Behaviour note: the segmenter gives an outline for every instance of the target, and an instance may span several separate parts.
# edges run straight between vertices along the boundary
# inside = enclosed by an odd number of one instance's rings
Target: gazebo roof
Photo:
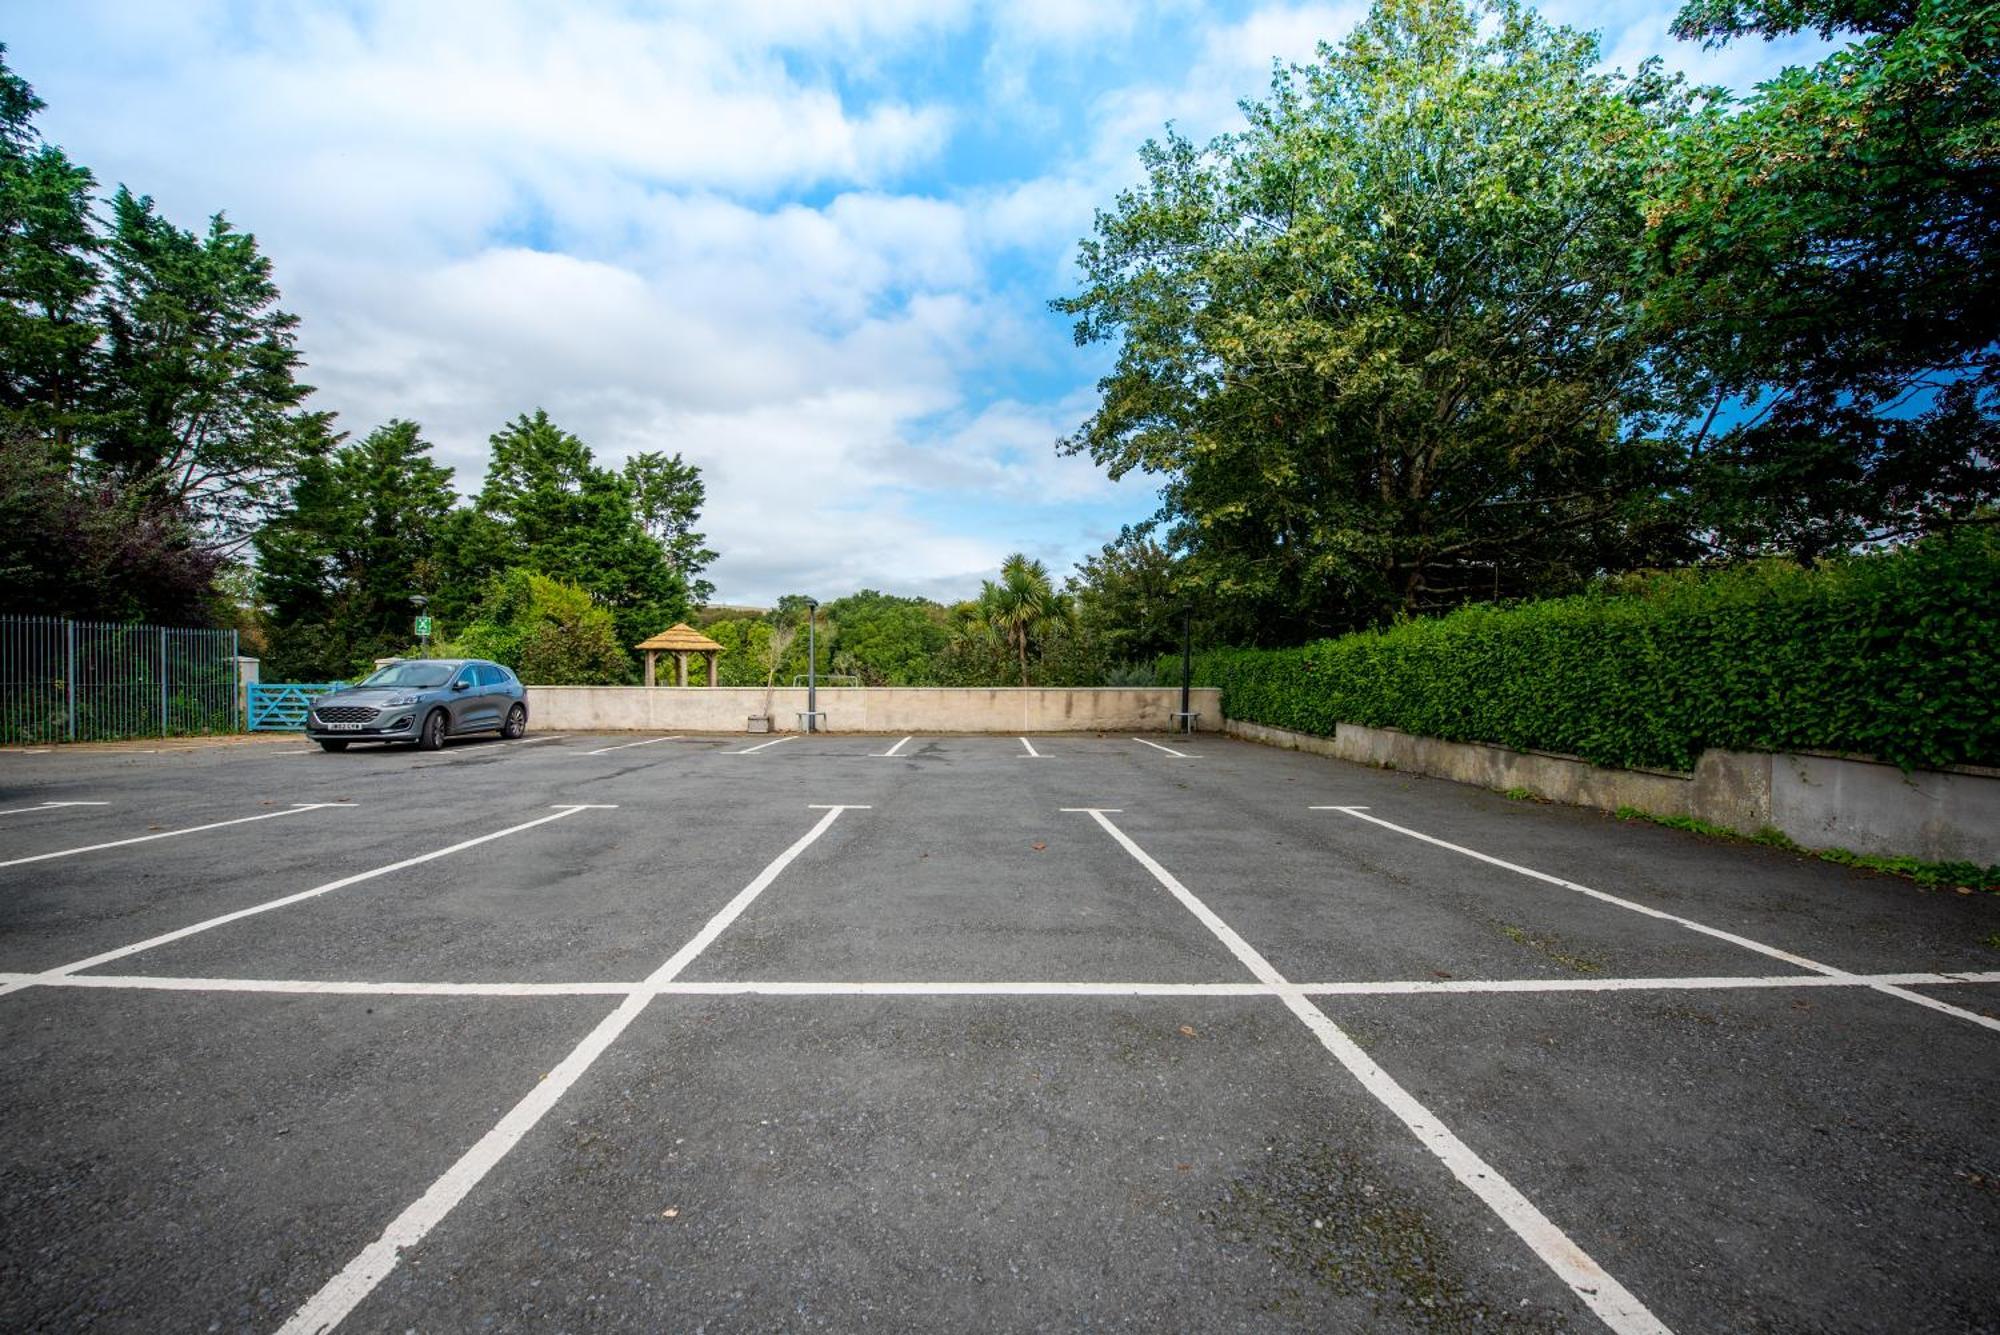
[[[723,650],[723,646],[718,642],[702,634],[684,623],[677,623],[669,629],[655,635],[636,646],[640,651],[654,650],[677,651],[718,652]]]

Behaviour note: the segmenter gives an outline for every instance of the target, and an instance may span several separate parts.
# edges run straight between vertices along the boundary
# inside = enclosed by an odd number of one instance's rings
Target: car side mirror
[[[456,692],[469,689],[471,682],[462,679],[453,682],[451,689]]]

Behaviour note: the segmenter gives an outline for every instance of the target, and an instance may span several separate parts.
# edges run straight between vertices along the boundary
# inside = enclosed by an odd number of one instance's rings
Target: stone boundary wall
[[[817,700],[824,731],[840,733],[1027,733],[1083,731],[1165,732],[1173,729],[1180,698],[1178,687],[1042,688],[821,688]],[[533,727],[561,731],[637,731],[745,733],[749,715],[769,713],[773,732],[799,731],[808,693],[801,688],[529,686],[527,695]],[[1196,688],[1189,707],[1199,713],[1202,729],[1217,731],[1222,720],[1219,688]]]
[[[1690,816],[1746,833],[1774,827],[1804,847],[1989,865],[2000,863],[2000,771],[1975,767],[1907,773],[1879,762],[1824,755],[1705,751],[1692,773],[1600,767],[1570,756],[1443,741],[1393,730],[1340,723],[1331,738],[1229,719],[1223,729],[1232,736],[1290,749],[1504,790],[1521,788],[1548,800],[1612,811],[1625,805],[1659,815]]]

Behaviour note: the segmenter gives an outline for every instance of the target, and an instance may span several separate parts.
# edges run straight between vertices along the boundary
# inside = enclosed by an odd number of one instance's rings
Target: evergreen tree
[[[274,678],[341,678],[378,657],[405,651],[412,642],[413,596],[428,591],[443,526],[455,500],[448,470],[435,463],[416,423],[395,420],[324,458],[308,459],[286,509],[257,533],[259,592],[271,622],[269,657]]]
[[[704,535],[693,529],[705,500],[705,488],[698,468],[684,462],[678,453],[671,456],[656,452],[643,452],[628,459],[623,470],[640,523],[666,551],[670,567],[688,583],[690,601],[697,606],[706,605],[714,586],[698,575],[718,554],[706,548]]]
[[[296,317],[278,308],[279,292],[253,236],[237,231],[218,213],[200,237],[159,217],[151,200],[121,187],[111,201],[112,233],[107,246],[107,286],[98,304],[106,333],[104,374],[98,389],[97,463],[115,475],[181,508],[225,551],[242,545],[283,500],[291,481],[330,444],[330,414],[308,411],[301,405],[313,389],[295,378],[303,363],[295,344]]]
[[[477,549],[460,557],[461,570],[487,565],[489,575],[516,568],[527,569],[585,590],[612,614],[626,648],[691,614],[688,577],[673,568],[666,549],[643,525],[632,482],[616,471],[598,467],[587,444],[554,424],[541,409],[522,415],[491,439],[492,453],[486,478],[474,507],[482,522],[465,521],[458,535]]]
[[[0,45],[0,421],[29,438],[46,439],[62,460],[69,461],[77,432],[87,419],[93,353],[99,334],[91,302],[98,283],[99,242],[90,215],[94,177],[57,148],[42,143],[32,119],[46,105],[4,62],[5,45]]]

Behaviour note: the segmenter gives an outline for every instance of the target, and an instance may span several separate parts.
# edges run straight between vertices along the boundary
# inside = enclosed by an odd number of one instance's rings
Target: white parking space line
[[[881,753],[871,753],[874,758],[894,758],[906,744],[913,740],[913,736],[906,736],[896,743],[886,751]]]
[[[672,982],[651,987],[655,995],[746,995],[836,997],[1274,997],[1288,991],[1310,996],[1474,995],[1532,995],[1616,991],[1752,991],[1782,989],[1868,988],[1878,984],[1927,987],[2000,982],[2000,971],[1956,974],[1913,972],[1836,976],[1809,974],[1699,977],[1353,981],[1291,984],[1286,989],[1260,982],[1202,983],[1094,982],[1060,980],[870,981],[771,980]],[[94,974],[61,975],[0,972],[0,985],[18,983],[74,989],[295,994],[524,997],[595,995],[623,996],[646,988],[646,983],[590,980],[543,982],[450,982],[241,978]]]
[[[1047,758],[1037,751],[1026,737],[1017,738],[1022,744],[1027,754],[1023,758]]]
[[[322,802],[318,803],[295,803],[286,809],[190,827],[164,831],[86,846],[0,861],[0,869],[181,836],[248,823],[302,814],[318,809],[345,809],[354,804],[342,802]]]
[[[486,997],[529,997],[630,994],[641,985],[635,982],[471,983],[151,976],[147,975],[49,975],[0,973],[0,985],[17,982],[41,986],[90,990],[120,990],[324,995]]]
[[[231,912],[126,946],[92,956],[42,973],[19,976],[13,981],[0,984],[0,995],[58,979],[240,920],[295,904],[359,883],[440,858],[589,810],[609,808],[591,804],[564,804],[549,815],[413,857],[332,881],[297,893]]]
[[[105,807],[111,804],[103,801],[46,801],[36,806],[4,810],[0,810],[0,816],[6,816],[56,810],[65,808],[84,807]]]
[[[773,746],[795,739],[791,736],[777,738],[767,742],[741,750],[735,751],[722,752],[721,754],[734,755],[744,755],[756,753]]]
[[[280,1328],[279,1335],[319,1335],[339,1325],[395,1267],[402,1251],[420,1242],[548,1112],[643,1011],[660,988],[691,964],[785,869],[823,835],[849,807],[834,805],[797,841],[772,861],[692,938],[605,1018],[525,1097],[340,1272],[331,1279]]]
[[[1922,972],[1858,975],[1805,974],[1691,977],[1681,976],[1604,978],[1407,980],[1403,981],[1310,983],[1294,985],[1297,991],[1309,995],[1535,994],[1622,991],[1686,991],[1861,987],[1869,989],[1878,985],[1933,986],[2000,981],[2000,973],[1949,974]]]
[[[1820,974],[1848,978],[1856,976],[1847,971],[1764,943],[1515,863],[1366,814],[1362,808],[1337,806],[1310,808],[1316,810],[1332,810],[1476,860],[1640,914],[1676,925]],[[1867,984],[1874,990],[2000,1032],[2000,1020],[1950,1005],[1920,993],[1910,992],[1897,984],[1879,982]]]
[[[681,739],[679,735],[652,738],[615,745],[581,753],[587,756],[595,756],[609,753],[618,750],[649,745]]]
[[[1277,971],[1275,967],[1100,811],[1087,813],[1189,911],[1258,979],[1273,988],[1282,1001],[1351,1075],[1410,1130],[1470,1190],[1481,1199],[1610,1329],[1625,1335],[1664,1335],[1669,1330],[1643,1303],[1585,1253],[1582,1248],[1363,1051],[1353,1039]]]
[[[545,743],[559,740],[558,735],[548,734],[526,738],[507,740],[483,739],[471,745],[448,745],[447,749],[432,753],[420,753],[418,758],[427,760],[430,765],[463,762],[490,756],[497,750]],[[452,742],[464,740],[456,738]]]
[[[1149,741],[1143,738],[1134,737],[1133,740],[1178,758],[1197,759],[1202,757],[1187,754],[1166,746]]]

